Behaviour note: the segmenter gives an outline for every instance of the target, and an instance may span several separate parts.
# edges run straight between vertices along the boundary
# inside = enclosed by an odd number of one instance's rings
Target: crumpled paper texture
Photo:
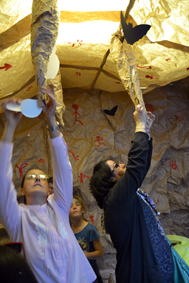
[[[148,34],[132,46],[139,77],[141,87],[147,87],[143,94],[146,109],[153,112],[156,116],[152,132],[154,148],[151,167],[141,188],[150,194],[161,214],[160,219],[166,234],[176,234],[189,237],[188,197],[189,193],[188,164],[189,132],[188,115],[189,67],[188,32],[188,0],[172,0],[168,1],[162,0],[136,1],[131,13],[134,21],[138,24],[147,23],[153,25]],[[68,145],[70,161],[73,167],[74,185],[79,186],[88,208],[87,217],[99,230],[106,255],[100,260],[100,269],[105,282],[108,282],[108,275],[115,272],[115,253],[109,236],[104,232],[102,212],[89,192],[89,181],[94,165],[99,161],[111,156],[119,162],[127,162],[127,156],[134,131],[134,123],[132,114],[134,110],[133,104],[120,78],[113,54],[109,55],[95,86],[96,90],[91,94],[90,89],[103,57],[109,47],[108,36],[116,32],[114,28],[101,36],[101,31],[107,29],[106,14],[102,20],[99,12],[99,20],[101,20],[101,28],[97,28],[97,22],[87,22],[80,26],[79,18],[73,26],[81,29],[80,36],[69,34],[69,28],[74,24],[62,22],[60,28],[67,31],[68,36],[64,42],[64,35],[61,40],[56,42],[57,54],[60,60],[60,67],[61,79],[64,90],[64,101],[66,108],[63,118],[65,127],[61,129]],[[0,13],[0,46],[0,96],[1,102],[8,95],[24,99],[34,97],[38,91],[30,50],[30,34],[26,35],[20,39],[16,38],[17,22],[28,15],[28,8],[25,13],[20,2],[13,0],[3,2],[3,8]],[[52,176],[51,160],[47,135],[43,113],[38,118],[32,119],[23,118],[18,126],[14,140],[15,145],[13,159],[14,181],[19,194],[21,175],[34,164]],[[61,96],[60,75],[59,73],[56,87],[58,94],[60,114],[58,114],[61,120],[63,106]],[[91,34],[100,35],[92,42],[82,37],[82,33],[90,26]],[[15,42],[9,45],[10,27],[15,31]],[[0,130],[1,136],[4,127],[5,119],[1,113],[0,118]],[[104,110],[111,110],[116,106],[118,106],[114,116],[106,114]],[[3,64],[11,64],[10,68],[6,71]],[[15,8],[14,13],[10,10],[10,6]],[[1,46],[2,37],[4,41],[4,47]],[[109,26],[113,26],[111,21]],[[186,79],[178,82],[182,78]]]
[[[152,26],[147,35],[133,45],[133,52],[136,62],[141,87],[147,87],[143,94],[150,91],[154,88],[159,86],[163,86],[175,81],[185,78],[189,75],[188,24],[188,0],[176,0],[166,1],[155,0],[139,1],[137,0],[131,10],[132,20],[134,24],[148,23]],[[116,32],[119,20],[120,11],[114,11],[107,13],[100,12],[98,8],[94,19],[89,16],[87,18],[92,21],[82,23],[85,14],[88,15],[87,11],[80,14],[78,13],[74,19],[73,11],[69,18],[66,18],[68,12],[61,10],[61,21],[56,47],[61,66],[62,84],[64,88],[81,88],[86,90],[90,90],[96,74],[101,63],[104,55],[110,46],[108,43],[110,36]],[[0,69],[1,80],[0,83],[0,99],[13,92],[13,94],[18,91],[34,76],[35,72],[32,63],[30,51],[30,34],[26,35],[24,31],[19,31],[26,26],[20,26],[18,22],[27,18],[31,12],[31,1],[27,0],[27,6],[23,0],[18,1],[14,0],[9,1],[1,0],[0,25],[0,67],[3,67],[5,63],[13,66],[7,70]],[[96,89],[114,92],[124,91],[125,89],[120,79],[114,59],[110,53],[95,86]],[[73,34],[74,29],[78,31],[77,34]],[[54,33],[49,36],[55,37]],[[27,29],[29,33],[28,25]]]
[[[116,35],[118,34],[113,35],[111,41],[110,46],[110,50],[114,58],[118,71],[119,75],[124,86],[127,92],[130,96],[134,104],[134,105],[141,104],[145,109],[141,88],[140,90],[140,85],[137,67],[136,65],[136,61],[133,52],[132,47],[129,43],[128,45],[124,39],[123,43],[122,43],[118,36],[120,35],[121,37],[121,32],[120,34]]]
[[[47,65],[49,58],[51,54],[57,38],[58,32],[59,18],[58,14],[57,1],[55,0],[33,0],[32,10],[31,33],[31,48],[32,60],[35,70],[36,75],[36,79],[39,90],[40,90],[42,86],[46,85],[46,81]]]
[[[75,189],[83,198],[87,206],[86,217],[99,231],[104,249],[105,255],[99,262],[100,269],[104,279],[108,283],[108,274],[114,273],[116,255],[109,235],[105,233],[103,222],[103,212],[97,205],[89,190],[89,182],[95,163],[107,158],[114,158],[116,162],[127,163],[127,157],[135,126],[133,118],[134,106],[132,101],[126,92],[111,92],[99,91],[94,94],[78,91],[64,90],[64,102],[67,108],[63,114],[64,126],[61,130],[68,146],[69,156],[73,169],[73,178]],[[155,114],[156,118],[152,127],[153,147],[153,153],[151,167],[141,187],[153,198],[159,212],[161,212],[160,219],[166,234],[176,234],[189,237],[188,202],[189,188],[188,165],[189,131],[188,118],[188,100],[189,80],[184,80],[161,88],[157,88],[148,93],[144,94],[144,101],[147,110]],[[14,172],[14,182],[19,193],[21,180],[19,168],[24,167],[22,171],[23,175],[33,164],[52,176],[51,158],[49,148],[48,136],[43,114],[36,118],[32,119],[22,118],[15,135],[14,142],[13,168]],[[0,133],[2,134],[5,118],[1,113],[0,118]],[[23,163],[29,163],[25,168]]]
[[[182,1],[174,0],[169,1],[165,0],[154,0],[156,1],[148,0],[136,0],[133,9],[131,10],[131,14],[137,23],[138,24],[150,24],[153,28],[149,30],[148,35],[149,39],[154,42],[157,41],[168,40],[172,42],[187,46],[189,46],[188,36],[189,34],[189,24],[188,17],[189,9],[188,0],[180,0]]]

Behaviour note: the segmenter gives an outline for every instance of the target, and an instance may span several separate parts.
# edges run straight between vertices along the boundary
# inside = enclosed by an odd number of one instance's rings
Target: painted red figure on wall
[[[76,123],[77,122],[78,122],[82,125],[84,124],[79,120],[78,119],[78,114],[80,116],[79,112],[77,111],[79,108],[80,107],[76,104],[74,104],[73,103],[72,108],[75,109],[75,112],[72,114],[75,115],[75,120],[73,126],[74,127]]]
[[[15,166],[15,167],[19,169],[20,178],[24,177],[23,176],[23,169],[29,164],[27,163],[22,163],[20,167],[19,167],[17,163]]]

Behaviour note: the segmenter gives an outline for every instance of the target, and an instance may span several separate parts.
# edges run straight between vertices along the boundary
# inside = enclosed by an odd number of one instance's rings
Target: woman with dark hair
[[[1,246],[0,244],[0,282],[3,283],[37,283],[37,281],[34,275],[29,266],[25,260],[23,256],[18,253],[10,248],[6,246]]]
[[[133,137],[131,148],[128,155],[128,164],[117,164],[112,160],[108,160],[99,164],[94,167],[93,175],[90,180],[90,188],[92,193],[96,199],[99,207],[104,209],[104,219],[106,231],[110,234],[112,241],[117,252],[116,279],[116,283],[172,283],[174,276],[174,265],[171,250],[168,242],[161,225],[157,217],[157,210],[151,198],[139,188],[140,187],[149,169],[152,155],[152,140],[150,137],[150,129],[155,117],[152,113],[147,113],[148,121],[146,115],[142,106],[137,104],[133,115],[136,125],[134,139]]]
[[[48,176],[42,171],[38,169],[32,169],[27,172],[23,181],[22,191],[26,199],[26,205],[22,204],[18,205],[16,191],[12,182],[13,175],[11,161],[13,145],[12,142],[15,129],[21,118],[21,113],[17,113],[6,109],[6,104],[10,101],[13,103],[20,103],[19,101],[13,100],[8,100],[2,104],[7,120],[2,139],[0,143],[0,178],[1,182],[0,201],[0,218],[10,237],[13,242],[23,242],[26,259],[39,282],[50,283],[90,283],[94,281],[96,277],[91,267],[79,246],[71,229],[69,222],[69,213],[72,200],[73,183],[72,180],[72,170],[68,156],[68,149],[61,133],[59,132],[55,118],[56,103],[54,96],[54,88],[52,85],[52,91],[42,87],[43,92],[47,94],[49,99],[43,110],[46,117],[49,131],[54,175],[54,193],[48,197]]]

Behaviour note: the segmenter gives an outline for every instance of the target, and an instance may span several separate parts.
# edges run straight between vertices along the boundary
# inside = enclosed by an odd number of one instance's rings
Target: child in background
[[[81,198],[77,196],[75,196],[72,201],[72,204],[70,210],[70,214],[69,214],[71,222],[71,227],[79,244],[84,252],[92,267],[97,276],[95,283],[103,283],[96,260],[98,258],[102,257],[103,255],[103,250],[102,245],[100,241],[100,237],[98,231],[95,226],[94,226],[86,221],[83,216],[85,212],[85,207],[83,202]]]

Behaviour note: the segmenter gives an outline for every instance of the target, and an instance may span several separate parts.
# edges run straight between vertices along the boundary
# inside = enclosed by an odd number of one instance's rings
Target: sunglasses
[[[116,163],[114,166],[114,169],[117,169],[120,165]]]
[[[32,179],[36,179],[37,175],[40,179],[44,180],[48,180],[49,179],[48,175],[44,174],[36,174],[32,173],[34,174],[26,174],[25,178],[31,180]]]
[[[114,173],[114,172],[119,166],[119,164],[117,163],[114,164],[114,170],[113,168],[112,173]]]

